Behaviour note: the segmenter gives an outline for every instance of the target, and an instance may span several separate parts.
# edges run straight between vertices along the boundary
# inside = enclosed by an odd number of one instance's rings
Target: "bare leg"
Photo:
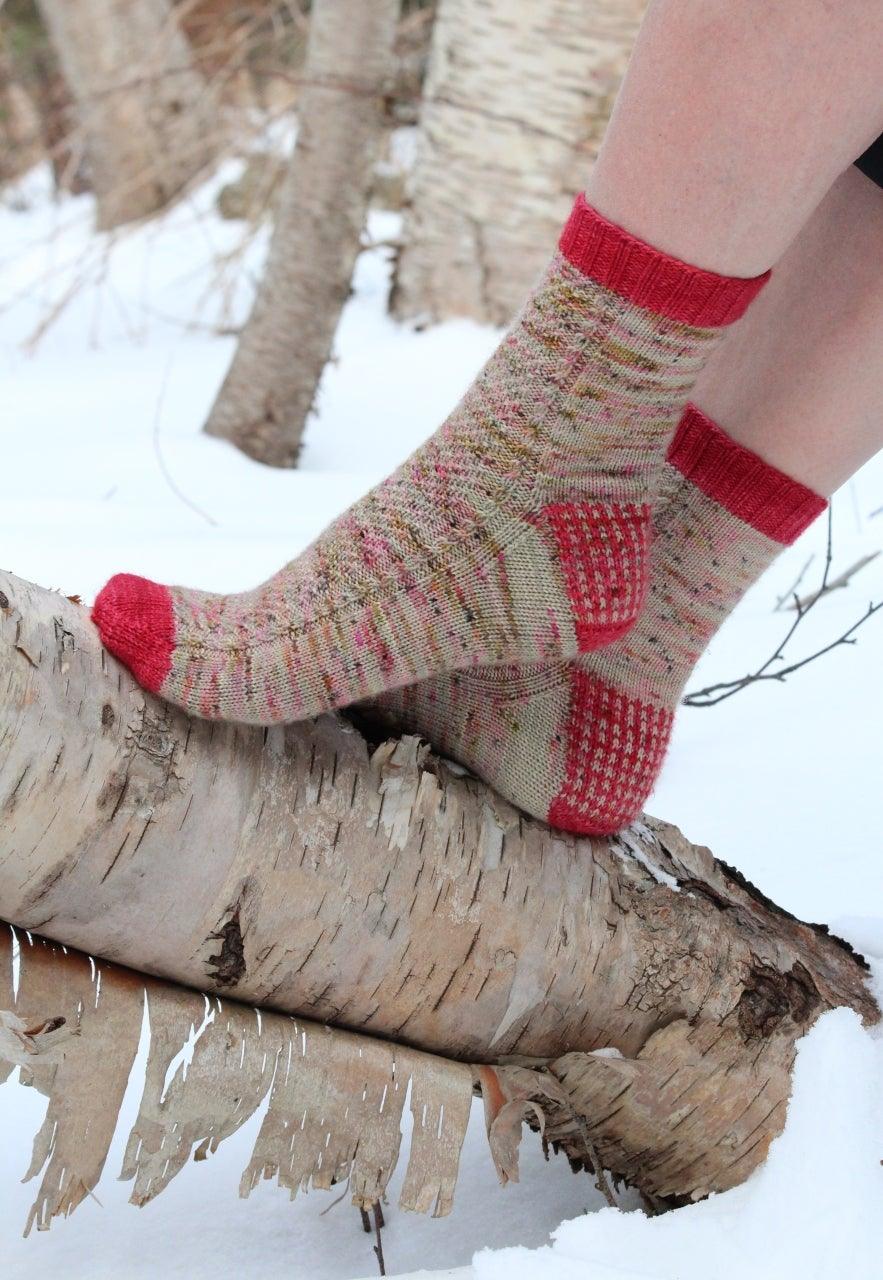
[[[654,0],[646,18],[603,145],[586,190],[588,199],[603,215],[663,250],[696,265],[732,275],[752,276],[776,263],[837,178],[883,129],[880,89],[880,49],[883,44],[883,5],[873,0],[713,0]]]
[[[771,463],[827,497],[883,446],[883,258],[883,190],[852,167],[840,178],[778,266],[768,286],[714,354],[694,392],[693,400],[731,435]]]

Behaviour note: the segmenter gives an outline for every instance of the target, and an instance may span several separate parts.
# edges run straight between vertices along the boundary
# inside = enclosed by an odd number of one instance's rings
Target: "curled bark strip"
[[[9,607],[0,613],[0,914],[16,924],[152,974],[495,1069],[504,1095],[508,1070],[540,1071],[532,1100],[543,1113],[546,1137],[580,1156],[580,1116],[605,1168],[652,1195],[687,1197],[739,1183],[757,1164],[783,1123],[795,1043],[824,1009],[848,1004],[870,1022],[879,1018],[862,961],[823,928],[796,920],[674,828],[651,818],[610,839],[575,839],[526,818],[477,781],[449,768],[412,737],[371,747],[349,722],[335,717],[269,730],[194,721],[148,696],[101,649],[84,609],[67,600],[0,573]],[[549,1092],[550,1073],[566,1094],[566,1106]],[[236,946],[223,946],[235,917]],[[22,635],[33,663],[17,651]]]

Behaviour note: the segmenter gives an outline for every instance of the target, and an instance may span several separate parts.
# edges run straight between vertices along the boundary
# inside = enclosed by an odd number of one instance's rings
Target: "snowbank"
[[[561,1225],[550,1248],[532,1252],[521,1249],[479,1253],[473,1263],[475,1280],[609,1280],[771,1280],[875,1280],[883,1265],[883,1198],[881,1086],[883,1082],[883,1040],[869,1036],[851,1010],[837,1010],[824,1015],[800,1045],[795,1071],[795,1086],[784,1134],[772,1145],[766,1164],[743,1186],[693,1206],[655,1218],[607,1209]]]

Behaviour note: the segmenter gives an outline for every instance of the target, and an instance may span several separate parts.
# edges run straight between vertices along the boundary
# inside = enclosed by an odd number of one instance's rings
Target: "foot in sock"
[[[519,807],[563,829],[590,834],[612,834],[638,817],[662,767],[677,706],[695,664],[724,620],[783,547],[792,542],[828,504],[820,497],[731,439],[696,408],[686,411],[669,452],[656,513],[647,602],[639,622],[623,640],[574,662],[458,673],[384,695],[370,706],[389,726],[422,734],[439,750],[464,763]]]
[[[258,589],[231,597],[167,587],[128,575],[113,577],[96,600],[93,616],[106,647],[127,665],[143,685],[199,716],[262,723],[297,720],[451,670],[493,664],[565,660],[615,640],[633,625],[644,598],[651,503],[667,443],[696,378],[722,327],[742,314],[765,280],[728,278],[680,263],[609,223],[579,199],[561,237],[559,251],[510,332],[448,421],[393,475],[336,521],[305,553]]]

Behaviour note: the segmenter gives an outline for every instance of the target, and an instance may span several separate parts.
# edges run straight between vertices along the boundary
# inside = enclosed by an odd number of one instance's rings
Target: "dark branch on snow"
[[[855,632],[877,613],[883,610],[883,601],[869,604],[864,614],[832,641],[806,657],[783,667],[776,666],[785,660],[786,651],[798,628],[820,599],[834,590],[846,586],[853,575],[871,561],[876,555],[864,558],[834,580],[829,579],[833,556],[833,531],[832,512],[829,506],[826,554],[823,575],[819,589],[803,600],[796,593],[809,565],[808,561],[791,590],[794,619],[775,651],[756,670],[736,679],[716,683],[687,694],[683,700],[683,705],[694,707],[707,707],[716,705],[754,684],[766,681],[784,682],[786,678],[838,647],[855,644]],[[777,603],[777,612],[781,607],[783,599]]]

